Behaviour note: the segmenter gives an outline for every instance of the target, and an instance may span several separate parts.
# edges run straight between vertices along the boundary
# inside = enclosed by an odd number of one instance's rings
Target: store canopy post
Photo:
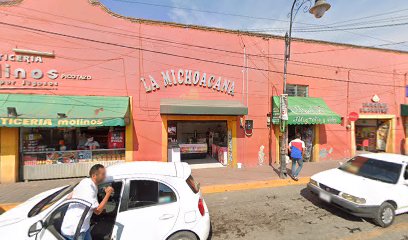
[[[341,124],[341,116],[333,112],[321,98],[301,97],[296,97],[290,96],[288,99],[288,112],[289,118],[287,122],[292,125],[299,124]],[[273,96],[273,113],[272,124],[279,124],[279,112],[280,100],[278,96]]]
[[[0,94],[0,127],[80,127],[119,126],[126,126],[128,116],[129,98],[125,97],[84,96],[65,96],[43,95],[11,94]]]

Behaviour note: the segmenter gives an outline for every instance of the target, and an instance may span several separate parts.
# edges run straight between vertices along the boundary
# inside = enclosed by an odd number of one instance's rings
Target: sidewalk
[[[267,165],[250,168],[237,169],[229,168],[193,169],[193,177],[200,183],[204,194],[229,191],[235,191],[262,188],[274,187],[299,184],[305,184],[309,181],[309,177],[318,172],[337,167],[340,161],[325,161],[318,163],[305,163],[298,182],[296,182],[289,178],[285,179],[279,179],[279,175],[277,171],[278,166],[271,167]],[[61,186],[76,183],[82,179],[72,179],[49,180],[41,181],[34,181],[26,183],[23,182],[10,184],[0,184],[0,213],[11,208],[17,204],[26,200],[38,193]]]

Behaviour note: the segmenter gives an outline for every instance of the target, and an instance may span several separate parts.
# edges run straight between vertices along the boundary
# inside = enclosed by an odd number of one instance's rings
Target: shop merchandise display
[[[78,163],[125,160],[125,136],[124,131],[116,131],[111,128],[106,130],[106,133],[100,130],[91,135],[92,131],[88,130],[87,134],[94,143],[90,148],[84,140],[85,134],[75,129],[68,129],[46,130],[32,128],[25,131],[22,143],[22,155],[23,165],[29,166],[57,164]]]

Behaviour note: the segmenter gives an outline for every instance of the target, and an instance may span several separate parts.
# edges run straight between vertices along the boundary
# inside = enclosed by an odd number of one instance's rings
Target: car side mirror
[[[44,227],[44,223],[41,219],[40,221],[38,221],[32,225],[29,229],[28,234],[29,237],[32,237],[38,234]]]

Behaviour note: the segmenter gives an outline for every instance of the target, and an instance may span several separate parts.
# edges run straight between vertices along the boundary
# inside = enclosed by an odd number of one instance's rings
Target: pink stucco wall
[[[248,118],[254,120],[253,136],[245,138],[242,129],[238,128],[238,161],[250,166],[256,165],[259,146],[264,145],[267,154],[269,144],[274,158],[276,150],[273,132],[266,125],[266,114],[271,111],[271,96],[282,93],[282,77],[284,41],[279,38],[249,35],[191,27],[149,22],[133,21],[108,14],[101,6],[90,4],[88,0],[25,0],[14,6],[0,6],[0,54],[11,54],[14,47],[44,51],[55,51],[55,59],[44,58],[44,63],[29,63],[9,62],[12,69],[20,67],[30,70],[38,68],[45,71],[56,69],[59,73],[91,75],[93,80],[70,80],[57,78],[58,87],[48,90],[43,87],[21,90],[9,89],[4,85],[0,88],[1,92],[40,94],[133,96],[133,117],[135,128],[134,154],[135,160],[161,160],[161,119],[159,107],[160,98],[199,99],[219,99],[240,101],[249,106]],[[389,106],[389,114],[399,115],[399,104],[404,103],[408,54],[308,41],[292,41],[292,60],[289,64],[289,72],[288,83],[309,85],[310,97],[322,97],[330,108],[345,118],[343,125],[320,125],[320,150],[334,149],[330,155],[324,155],[323,159],[336,159],[350,156],[350,131],[346,129],[348,112],[358,112],[363,102],[368,102],[375,93]],[[234,96],[198,86],[164,87],[160,71],[186,69],[223,77],[235,82]],[[160,83],[160,90],[147,94],[139,78],[148,79],[150,74]],[[398,118],[396,130],[396,149],[399,153],[404,136],[402,120]],[[248,55],[248,88],[243,90],[243,76],[244,48]],[[357,82],[383,84],[391,86],[376,86]],[[8,62],[0,61],[3,67]]]

